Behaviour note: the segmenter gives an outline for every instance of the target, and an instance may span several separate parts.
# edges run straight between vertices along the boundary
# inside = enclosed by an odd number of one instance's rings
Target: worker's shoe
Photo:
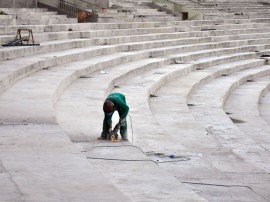
[[[127,134],[125,133],[126,134],[121,134],[122,140],[124,141],[128,141]]]
[[[100,137],[98,137],[98,140],[107,140],[107,136],[103,134],[102,133]]]

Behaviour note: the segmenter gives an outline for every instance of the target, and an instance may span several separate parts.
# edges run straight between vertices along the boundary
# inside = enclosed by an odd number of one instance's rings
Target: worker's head
[[[107,115],[111,115],[113,113],[114,109],[114,103],[108,100],[107,99],[104,103],[103,108],[104,113]]]

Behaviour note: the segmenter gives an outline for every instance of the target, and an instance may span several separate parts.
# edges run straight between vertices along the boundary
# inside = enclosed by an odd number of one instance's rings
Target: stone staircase
[[[39,18],[39,24],[31,20],[40,9],[27,10],[27,14],[20,14],[25,10],[4,10],[12,14],[2,18],[13,19],[12,23],[0,26],[0,40],[2,44],[11,40],[19,27],[33,29],[35,41],[41,46],[0,47],[0,170],[1,188],[0,201],[156,201],[259,201],[266,202],[270,197],[269,188],[269,129],[269,93],[270,17],[245,19],[228,18],[218,14],[216,18],[201,21],[159,20],[151,18],[152,10],[135,12],[145,14],[145,21],[89,23],[64,22],[59,19],[69,19],[52,13],[47,15],[46,22]],[[130,110],[128,121],[129,142],[118,142],[96,141],[100,134],[103,117],[102,106],[104,99],[111,92],[120,92],[125,93]],[[17,21],[16,16],[21,16],[22,21]],[[30,24],[20,24],[28,19]],[[128,8],[127,1],[121,1]],[[119,117],[113,117],[115,123]]]
[[[150,2],[130,1],[126,1],[122,0],[124,1],[114,1],[111,3],[111,7],[98,12],[98,22],[103,23],[109,23],[130,22],[151,22],[155,21],[159,22],[178,21],[183,19],[181,18],[183,17],[170,15],[165,12],[159,11],[158,9],[154,9],[150,7]]]
[[[193,0],[195,1],[183,0],[174,0],[173,2],[179,3],[187,8],[193,9],[202,13],[204,17],[205,20],[212,20],[225,19],[223,18],[230,19],[241,19],[262,18],[269,18],[270,4],[265,1],[241,1],[215,1],[217,0],[211,1],[199,1]]]
[[[21,8],[14,9],[8,8],[1,8],[1,11],[8,15],[0,15],[0,23],[2,27],[5,26],[15,25],[18,26],[23,25],[27,25],[58,24],[69,24],[76,23],[78,19],[74,18],[68,18],[64,15],[59,15],[55,12],[49,12],[45,9],[40,8],[31,10],[33,9]]]

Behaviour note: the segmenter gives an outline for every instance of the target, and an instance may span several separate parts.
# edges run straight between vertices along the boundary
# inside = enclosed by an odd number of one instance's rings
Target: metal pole
[[[13,0],[13,4],[12,6],[14,9],[15,4],[14,1],[16,0]]]
[[[38,6],[38,1],[36,0],[36,9]]]

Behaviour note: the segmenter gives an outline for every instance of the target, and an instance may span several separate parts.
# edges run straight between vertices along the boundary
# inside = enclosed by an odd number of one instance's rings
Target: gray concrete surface
[[[89,201],[89,199],[95,201],[132,201],[109,181],[101,172],[97,170],[94,164],[87,161],[59,126],[55,125],[39,124],[10,124],[6,123],[0,125],[1,131],[0,139],[1,139],[0,155],[1,161],[0,167],[1,171],[1,188],[0,201],[59,201],[63,202],[70,201]]]
[[[37,9],[31,14],[29,9],[5,9],[13,15],[21,17],[21,21],[4,17],[0,18],[1,22],[12,23],[0,27],[1,43],[12,38],[19,26],[15,23],[31,23],[20,27],[33,28],[37,41],[42,42],[40,47],[20,47],[0,48],[0,201],[7,202],[16,201],[51,202],[68,201],[130,201],[143,202],[170,201],[191,202],[195,201],[266,202],[270,198],[269,157],[269,67],[268,56],[270,52],[269,29],[269,19],[267,15],[253,10],[259,8],[250,3],[243,16],[212,12],[210,17],[217,20],[191,21],[169,21],[158,22],[149,16],[151,22],[95,23],[78,24],[71,21],[67,22],[62,21],[63,16],[48,15],[42,20],[28,20],[36,17]],[[128,142],[97,141],[100,135],[103,117],[102,108],[103,101],[108,94],[115,91],[125,93],[130,110],[128,121]],[[116,123],[119,117],[115,115],[112,120]],[[235,9],[240,3],[234,2]],[[137,11],[142,14],[146,10]],[[226,6],[225,0],[221,5]]]
[[[86,157],[91,157],[102,158],[97,160],[94,160],[99,167],[114,184],[118,187],[122,187],[122,190],[135,201],[155,201],[159,200],[170,201],[204,201],[197,194],[175,179],[172,175],[161,169],[151,161],[159,163],[156,159],[149,158],[146,154],[153,149],[158,150],[161,145],[154,143],[157,147],[151,147],[147,144],[150,140],[145,140],[143,152],[135,143],[135,147],[123,147],[126,146],[133,146],[128,143],[103,143],[95,139],[100,136],[101,127],[94,127],[102,124],[102,103],[107,90],[110,86],[110,82],[122,71],[116,70],[124,67],[124,65],[119,65],[119,67],[103,70],[109,72],[109,74],[101,74],[97,72],[88,76],[94,79],[78,79],[63,95],[57,105],[57,118],[59,123],[64,129],[68,131],[75,143],[77,138],[77,145],[85,153]],[[78,113],[80,114],[78,118],[83,118],[74,126],[70,125]],[[139,160],[150,160],[149,163],[132,162],[132,160]],[[102,160],[103,158],[116,159],[115,161]],[[91,119],[91,114],[95,114],[95,119]],[[87,136],[87,138],[80,138],[80,136]],[[131,134],[128,139],[132,141]],[[124,68],[129,68],[126,64]],[[129,97],[126,102],[130,102]],[[165,159],[160,159],[161,163]],[[141,185],[139,187],[137,183]],[[135,63],[130,65],[135,65]]]

